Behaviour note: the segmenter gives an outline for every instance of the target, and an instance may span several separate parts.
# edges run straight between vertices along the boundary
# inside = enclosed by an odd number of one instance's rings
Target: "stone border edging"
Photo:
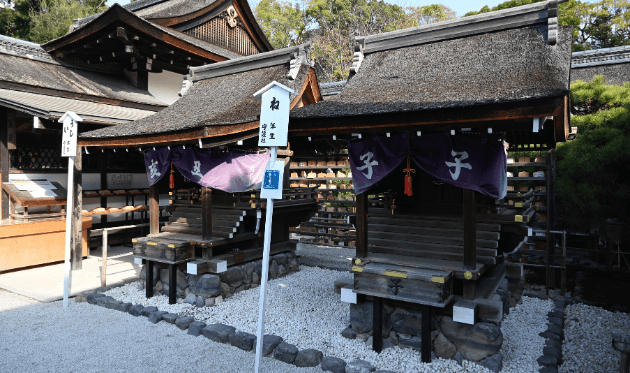
[[[204,322],[194,320],[193,316],[182,316],[164,311],[160,311],[154,306],[145,307],[139,304],[135,305],[116,300],[112,297],[101,294],[109,289],[98,288],[96,292],[89,294],[81,294],[75,297],[75,302],[86,302],[90,304],[127,313],[137,317],[142,316],[147,317],[148,321],[156,324],[161,321],[174,324],[181,330],[188,330],[187,333],[194,336],[202,335],[215,342],[228,344],[246,351],[255,351],[256,345],[256,336],[249,333],[236,331],[234,327],[222,324],[212,324],[208,325]],[[284,342],[283,338],[275,335],[265,335],[263,339],[263,356],[272,357],[280,361],[300,367],[316,367],[321,365],[322,371],[328,371],[334,373],[396,373],[388,370],[378,370],[367,361],[357,359],[347,362],[340,358],[329,356],[324,356],[321,351],[314,349],[306,349],[300,350],[294,345]],[[113,286],[118,287],[124,284]]]

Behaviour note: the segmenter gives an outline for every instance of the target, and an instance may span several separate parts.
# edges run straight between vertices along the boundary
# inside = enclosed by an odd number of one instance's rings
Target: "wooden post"
[[[107,180],[107,153],[103,151],[99,155],[100,180],[100,189],[104,190],[108,189]],[[100,220],[101,218],[101,226],[106,227],[108,220],[108,215],[101,215]],[[107,208],[107,197],[100,197],[100,207]]]
[[[150,234],[155,234],[159,233],[159,220],[160,216],[159,203],[159,191],[157,186],[154,185],[149,188],[149,200],[150,230]]]
[[[8,148],[8,109],[0,106],[0,183],[9,182],[9,178],[10,158]],[[0,220],[9,218],[9,194],[0,187]]]
[[[150,260],[146,260],[146,273],[145,282],[146,294],[146,298],[150,298],[153,297],[153,280],[154,262]],[[169,285],[172,285],[172,281],[169,277]],[[169,297],[170,295],[170,287],[169,289]],[[173,303],[168,302],[172,305]]]
[[[102,258],[101,279],[101,287],[104,288],[106,287],[106,274],[107,258],[108,234],[107,229],[103,229],[102,236]]]
[[[366,192],[356,195],[356,224],[357,222],[356,232],[357,236],[356,241],[356,256],[359,258],[363,258],[367,257],[368,253],[368,211],[367,192]]]
[[[476,247],[476,216],[475,195],[475,191],[468,189],[464,189],[463,217],[464,219],[464,265],[465,277],[468,272],[474,272],[477,266]],[[475,281],[471,279],[465,279],[464,282],[463,297],[467,300],[474,300],[475,286]]]
[[[82,269],[82,253],[83,249],[82,244],[82,151],[81,147],[78,147],[74,162],[73,173],[73,186],[72,190],[74,195],[72,209],[72,222],[71,253],[71,270],[78,270]]]
[[[202,187],[202,241],[210,241],[212,238],[212,189],[207,187]]]
[[[374,296],[373,299],[373,331],[372,335],[373,339],[373,350],[379,354],[382,350],[382,344],[383,346],[382,337],[382,331],[383,327],[382,322],[382,298]]]
[[[566,289],[566,231],[564,231],[562,235],[562,258],[561,279],[561,295],[565,297]]]
[[[144,67],[146,63],[146,59],[142,58],[139,62],[139,66],[142,65],[143,67],[142,69],[138,68],[137,75],[137,88],[139,89],[148,91],[148,71]]]
[[[421,340],[422,338],[421,349],[421,359],[423,363],[431,363],[431,307],[427,305],[422,305],[422,327],[421,334],[422,332]]]
[[[546,234],[547,238],[547,253],[546,276],[546,294],[549,295],[549,288],[553,286],[555,282],[554,271],[552,267],[554,258],[555,244],[554,235],[550,232],[555,229],[555,150],[551,149],[548,153],[547,160],[548,165],[547,174],[547,230]]]
[[[176,304],[176,300],[177,280],[177,273],[176,269],[177,269],[176,265],[172,264],[169,264],[169,304]],[[152,293],[152,288],[151,291]]]

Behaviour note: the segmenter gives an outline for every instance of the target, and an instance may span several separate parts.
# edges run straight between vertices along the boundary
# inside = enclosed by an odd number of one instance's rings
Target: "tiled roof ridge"
[[[618,47],[604,48],[600,49],[577,52],[572,53],[572,67],[585,67],[626,62],[630,62],[630,46],[622,46]]]
[[[54,64],[58,64],[50,56],[50,55],[43,50],[39,44],[34,43],[2,35],[0,35],[0,53],[8,54],[20,57],[32,59]]]

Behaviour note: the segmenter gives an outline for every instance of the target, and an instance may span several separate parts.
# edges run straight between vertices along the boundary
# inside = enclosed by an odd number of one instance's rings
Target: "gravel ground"
[[[582,304],[576,304],[565,307],[565,314],[564,341],[562,350],[564,362],[559,368],[560,373],[606,373],[619,371],[619,363],[620,353],[612,348],[612,331],[619,330],[630,336],[630,315],[626,313],[612,312],[600,308]]]
[[[420,352],[396,347],[385,350],[379,355],[371,351],[371,347],[358,340],[347,340],[340,335],[341,330],[348,326],[349,316],[349,305],[340,301],[340,296],[333,291],[333,281],[341,277],[349,277],[347,273],[313,267],[303,266],[301,270],[286,277],[269,281],[265,333],[278,335],[301,349],[312,348],[320,350],[326,355],[339,357],[347,361],[357,358],[369,361],[379,369],[387,369],[399,372],[489,372],[484,368],[466,361],[462,367],[452,360],[437,359],[431,364],[421,364]],[[539,368],[536,359],[541,357],[544,339],[537,334],[546,329],[546,315],[553,305],[553,301],[523,297],[523,303],[513,309],[503,322],[502,330],[504,334],[504,372],[537,372]],[[138,304],[157,306],[161,310],[192,316],[207,323],[221,323],[233,326],[239,330],[256,334],[259,293],[259,288],[242,292],[214,307],[197,308],[187,304],[168,305],[168,297],[158,296],[147,300],[138,288],[138,282],[110,290],[106,294],[123,301]]]
[[[0,289],[0,312],[7,311],[34,304],[39,304],[40,302],[36,300],[16,294]]]
[[[246,372],[253,371],[255,354],[230,346],[213,342],[203,337],[193,337],[178,329],[175,325],[163,322],[153,325],[144,318],[83,303],[75,303],[72,299],[67,310],[63,310],[61,302],[34,304],[28,301],[16,300],[16,296],[2,292],[0,296],[0,305],[6,305],[5,300],[21,308],[3,309],[0,316],[0,372],[159,372],[163,371]],[[262,367],[265,372],[291,372],[310,373],[321,372],[321,368],[299,368],[265,357]]]
[[[339,248],[326,246],[321,246],[312,244],[298,243],[296,253],[299,257],[302,264],[313,267],[318,267],[343,271],[350,271],[352,264],[351,260],[356,254],[356,249],[351,249],[340,247]]]

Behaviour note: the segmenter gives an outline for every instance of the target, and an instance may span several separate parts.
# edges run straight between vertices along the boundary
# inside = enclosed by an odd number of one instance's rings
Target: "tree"
[[[413,7],[408,7],[405,9],[411,23],[409,27],[424,25],[433,23],[457,18],[455,11],[441,4],[434,4],[432,5]]]
[[[39,11],[39,0],[0,0],[0,1],[4,6],[0,11],[0,34],[20,39],[26,39],[30,30],[30,26],[31,20],[29,12],[34,11]]]
[[[74,23],[74,19],[87,17],[94,14],[99,13],[107,9],[107,7],[102,0],[84,0],[80,1],[74,0],[41,0],[40,6],[41,12],[31,11],[29,14],[32,19],[28,36],[28,40],[38,43],[44,43],[62,36],[68,33],[70,26]]]
[[[559,22],[562,26],[574,26],[573,34],[574,40],[573,51],[579,51],[620,46],[630,44],[630,3],[626,0],[602,0],[593,3],[583,2],[579,0],[570,0],[567,2],[559,5]],[[491,9],[486,5],[477,12],[469,12],[464,15],[469,16],[538,2],[543,0],[511,0],[500,4]]]
[[[287,1],[267,0],[262,0],[255,9],[255,16],[270,42],[276,48],[283,48],[301,43],[304,37],[305,31],[308,21],[303,10],[304,4],[293,4]]]

